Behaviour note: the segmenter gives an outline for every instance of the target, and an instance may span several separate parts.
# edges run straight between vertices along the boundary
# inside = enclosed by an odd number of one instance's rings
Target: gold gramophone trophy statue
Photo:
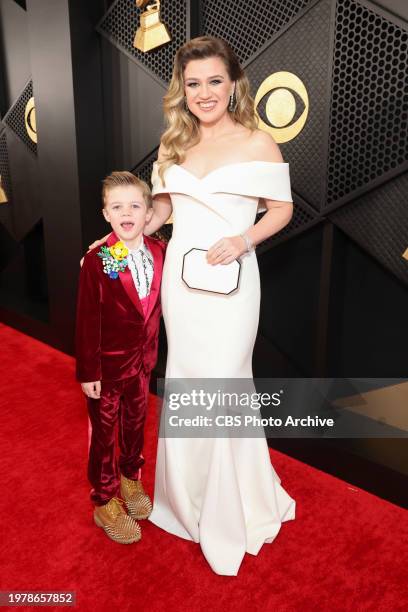
[[[1,174],[0,177],[0,204],[5,203],[9,202],[8,201],[6,193],[2,186]]]
[[[146,11],[141,14],[140,19],[140,25],[136,33],[134,41],[134,47],[145,53],[170,41],[171,37],[166,26],[160,19],[160,0],[136,0],[137,7],[143,9],[147,6]]]

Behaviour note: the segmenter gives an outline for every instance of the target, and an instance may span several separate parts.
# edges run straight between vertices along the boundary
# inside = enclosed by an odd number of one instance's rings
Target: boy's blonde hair
[[[102,182],[102,195],[103,207],[106,207],[106,196],[108,191],[118,186],[134,186],[138,188],[142,191],[143,198],[146,204],[147,209],[152,208],[152,196],[151,191],[147,183],[128,171],[114,171],[106,177]]]

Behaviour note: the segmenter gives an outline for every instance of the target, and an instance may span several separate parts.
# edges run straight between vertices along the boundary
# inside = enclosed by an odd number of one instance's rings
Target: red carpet
[[[74,362],[71,358],[0,323],[1,355],[2,438],[1,466],[5,492],[2,498],[1,527],[1,590],[74,590],[77,594],[77,609],[99,611],[124,610],[261,611],[285,612],[302,611],[394,611],[408,609],[407,575],[408,512],[375,496],[275,451],[271,452],[271,458],[285,488],[297,503],[297,519],[284,524],[274,543],[263,547],[258,557],[246,555],[238,577],[222,577],[214,574],[206,563],[198,545],[173,537],[146,521],[142,521],[143,537],[140,544],[121,546],[112,542],[93,524],[86,477],[87,443],[87,418],[85,402],[74,380]],[[147,464],[143,477],[148,491],[153,492],[156,427],[154,401],[152,397],[145,452]]]

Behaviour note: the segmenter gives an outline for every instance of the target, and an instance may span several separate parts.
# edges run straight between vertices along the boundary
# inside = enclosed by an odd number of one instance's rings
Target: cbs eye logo
[[[308,115],[309,107],[309,98],[305,87],[302,81],[294,74],[289,72],[282,71],[271,74],[261,84],[257,92],[255,99],[255,107],[259,122],[259,128],[271,134],[277,143],[282,143],[290,141],[298,135],[304,126]],[[295,93],[303,103],[304,108],[299,117],[291,124],[296,114],[297,103]],[[270,124],[265,122],[258,111],[258,107],[261,103],[262,110]],[[265,103],[263,101],[268,93],[270,94]]]
[[[34,97],[31,97],[28,101],[25,110],[25,124],[27,133],[31,140],[35,143],[37,143],[36,118]]]

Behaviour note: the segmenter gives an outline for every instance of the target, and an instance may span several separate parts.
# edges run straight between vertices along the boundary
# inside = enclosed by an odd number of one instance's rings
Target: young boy
[[[141,539],[141,530],[137,520],[149,517],[152,507],[151,502],[142,485],[141,477],[143,434],[147,405],[150,373],[156,362],[159,324],[161,311],[159,294],[165,247],[164,243],[143,235],[143,229],[152,216],[152,198],[148,185],[131,173],[126,171],[111,173],[102,183],[103,215],[111,225],[113,231],[104,243],[86,254],[80,276],[77,315],[76,343],[77,347],[77,377],[87,398],[92,434],[89,452],[88,475],[92,487],[91,500],[95,504],[94,519],[110,538],[121,543],[132,543]],[[115,424],[119,425],[120,458],[117,463],[115,448]]]

